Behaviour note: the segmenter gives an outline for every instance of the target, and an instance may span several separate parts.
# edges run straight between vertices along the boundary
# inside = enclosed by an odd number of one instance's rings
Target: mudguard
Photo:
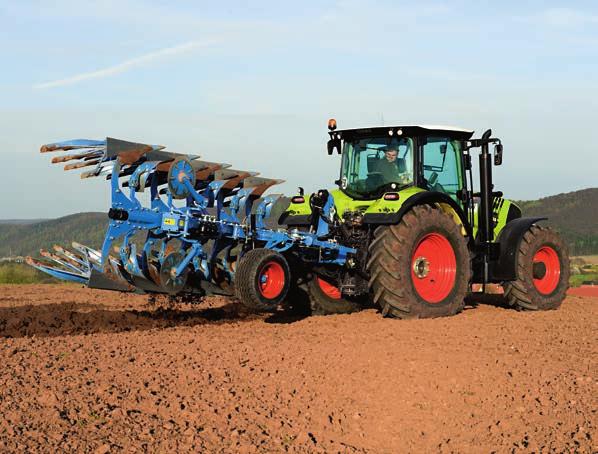
[[[548,219],[545,217],[524,217],[509,221],[501,232],[497,240],[500,245],[500,254],[498,260],[490,263],[490,279],[495,282],[516,280],[517,276],[517,255],[524,233],[534,224],[540,221]]]
[[[440,203],[449,205],[459,217],[464,227],[469,238],[473,240],[473,236],[470,224],[464,211],[452,198],[444,193],[427,191],[415,194],[409,197],[402,205],[398,211],[389,213],[366,213],[364,216],[364,222],[370,224],[388,225],[399,223],[404,214],[417,205]]]

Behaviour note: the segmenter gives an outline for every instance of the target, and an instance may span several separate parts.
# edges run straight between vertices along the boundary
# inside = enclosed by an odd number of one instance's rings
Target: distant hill
[[[45,221],[47,219],[13,219],[1,220],[0,218],[0,225],[4,224],[23,225],[33,224]]]
[[[14,221],[10,223],[0,223],[0,257],[15,256],[37,255],[40,248],[51,248],[53,244],[68,246],[74,240],[95,248],[101,245],[108,223],[107,213],[88,212],[90,213],[80,213],[56,219],[37,222],[23,221],[19,224]]]
[[[51,248],[53,244],[69,245],[74,240],[97,249],[101,246],[108,222],[106,213],[89,212],[76,214],[52,220],[34,221],[29,220],[21,221],[15,220],[8,222],[0,220],[0,257],[37,254],[40,248]],[[522,209],[524,216],[547,216],[551,225],[555,227],[562,233],[569,245],[571,255],[585,255],[598,254],[598,187],[548,197],[537,200],[516,202]],[[284,205],[272,211],[280,212]]]
[[[598,253],[598,188],[591,188],[568,193],[563,193],[532,201],[520,201],[516,202],[521,208],[524,216],[545,216],[549,218],[549,223],[560,231],[569,244],[571,255],[589,255]]]

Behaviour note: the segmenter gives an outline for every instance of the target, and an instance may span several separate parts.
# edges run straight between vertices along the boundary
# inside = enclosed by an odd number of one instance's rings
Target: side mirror
[[[341,154],[341,139],[339,138],[333,138],[335,139],[330,139],[327,143],[327,149],[328,155],[332,155],[334,151],[334,149],[336,149],[338,154]]]
[[[502,163],[503,149],[503,145],[501,144],[496,144],[494,150],[494,165],[499,167]]]

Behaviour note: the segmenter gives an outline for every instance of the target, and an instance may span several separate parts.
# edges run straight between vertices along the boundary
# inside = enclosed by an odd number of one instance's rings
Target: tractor
[[[205,294],[233,295],[254,311],[273,311],[287,304],[296,306],[299,294],[307,297],[312,314],[350,313],[375,304],[384,316],[406,319],[455,315],[463,309],[466,296],[476,287],[501,284],[508,304],[522,310],[546,310],[559,308],[568,288],[569,262],[566,244],[552,229],[538,224],[546,218],[524,218],[519,207],[493,188],[492,165],[502,165],[503,143],[488,130],[479,138],[472,138],[474,131],[442,126],[391,126],[338,130],[335,120],[330,119],[327,152],[341,154],[340,174],[334,190],[322,189],[308,196],[300,187],[279,216],[273,216],[283,199],[279,194],[263,195],[270,187],[283,181],[259,177],[256,173],[231,169],[228,164],[200,160],[198,156],[167,152],[164,147],[108,138],[101,140],[78,139],[44,145],[41,152],[75,151],[52,159],[53,163],[71,162],[64,169],[92,168],[80,174],[82,178],[104,176],[110,182],[111,204],[108,228],[100,251],[74,242],[72,251],[56,245],[53,252],[41,251],[42,259],[27,258],[27,263],[53,276],[96,288],[152,294],[165,294],[188,301],[200,301]],[[479,191],[474,191],[472,156],[473,149],[479,149]],[[143,203],[136,194],[149,190],[149,205]]]
[[[323,314],[353,312],[369,302],[377,305],[385,316],[401,318],[422,318],[454,315],[463,309],[465,299],[475,285],[500,284],[509,305],[522,310],[546,310],[558,308],[565,297],[569,276],[569,259],[566,245],[554,230],[538,224],[547,218],[523,217],[520,208],[493,188],[492,165],[502,165],[503,145],[488,129],[479,139],[472,139],[473,131],[453,127],[431,126],[391,126],[338,130],[335,119],[328,122],[329,137],[327,154],[341,153],[341,168],[336,190],[323,189],[308,197],[300,190],[279,220],[288,227],[318,232],[318,223],[327,223],[326,235],[358,251],[342,266],[319,265],[300,268],[302,273],[298,280],[308,292],[312,313]],[[472,155],[473,149],[479,149],[479,191],[474,193]]]

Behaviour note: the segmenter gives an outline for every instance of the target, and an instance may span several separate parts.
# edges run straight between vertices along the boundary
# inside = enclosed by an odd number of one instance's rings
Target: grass
[[[577,287],[581,286],[584,282],[598,282],[598,273],[593,273],[591,274],[579,274],[571,275],[570,278],[570,285],[573,287]]]
[[[587,264],[577,268],[579,268],[581,272],[570,276],[570,285],[573,287],[577,287],[581,285],[585,282],[598,282],[598,256],[580,256]]]
[[[4,263],[0,265],[0,284],[32,284],[49,283],[53,284],[62,282],[27,265],[18,263]]]

